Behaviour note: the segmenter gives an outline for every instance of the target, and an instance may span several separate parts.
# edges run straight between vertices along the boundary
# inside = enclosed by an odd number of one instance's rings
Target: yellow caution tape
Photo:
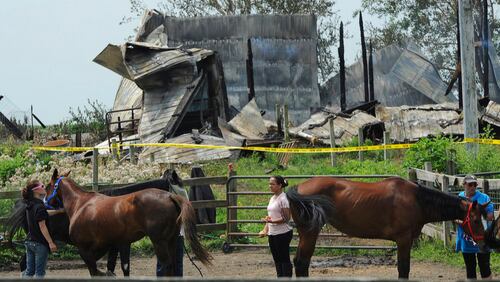
[[[280,153],[336,153],[347,152],[370,151],[382,150],[386,149],[390,150],[397,149],[408,149],[415,144],[395,144],[381,145],[361,146],[326,148],[283,148],[261,147],[256,146],[244,147],[235,146],[215,145],[192,144],[170,143],[142,143],[140,144],[125,144],[121,146],[148,147],[173,147],[187,149],[208,149],[231,150],[241,150],[267,152]],[[31,147],[35,150],[73,152],[81,152],[93,150],[95,148],[108,150],[113,147],[113,144],[111,147],[58,147],[36,146]],[[465,138],[464,141],[456,143],[470,143],[489,144],[500,145],[500,140],[469,138]],[[121,145],[117,144],[115,145],[116,149]]]
[[[35,150],[48,151],[53,151],[72,152],[80,152],[89,151],[93,150],[94,147],[58,147],[38,146],[32,146],[31,148]],[[102,148],[105,149],[110,149],[108,148]]]
[[[500,145],[500,140],[491,139],[487,139],[471,138],[464,138],[464,143],[470,143],[487,144],[496,145]]]
[[[282,148],[260,147],[256,146],[244,147],[235,146],[215,145],[191,144],[169,143],[144,143],[140,144],[128,144],[122,146],[147,147],[173,147],[187,149],[208,149],[231,150],[240,150],[255,151],[281,153],[321,153],[344,152],[370,151],[388,149],[403,149],[410,148],[413,144],[394,144],[384,145],[362,146],[327,148]],[[37,146],[33,146],[33,150],[52,151],[75,152],[81,152],[93,150],[94,148],[101,149],[110,149],[110,147],[57,147]]]

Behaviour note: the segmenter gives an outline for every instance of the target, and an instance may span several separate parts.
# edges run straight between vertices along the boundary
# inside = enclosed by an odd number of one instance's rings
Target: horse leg
[[[79,247],[79,251],[80,255],[84,261],[88,268],[91,276],[106,276],[106,273],[103,272],[97,269],[97,260],[104,255],[107,251],[108,250],[94,252],[89,250],[84,250],[80,248]]]
[[[120,261],[122,270],[125,277],[128,277],[130,274],[130,256],[131,246],[130,244],[126,244],[126,245],[120,247],[119,254],[120,252]]]
[[[299,241],[297,250],[296,255],[293,261],[295,268],[296,277],[308,277],[309,275],[308,269],[310,264],[310,260],[314,252],[316,241],[318,237],[320,230],[318,229],[308,231],[302,228],[298,228],[299,237]]]
[[[397,241],[396,242],[398,250],[397,251],[398,276],[399,279],[407,279],[409,278],[410,266],[410,255],[413,239],[411,235],[410,235]]]

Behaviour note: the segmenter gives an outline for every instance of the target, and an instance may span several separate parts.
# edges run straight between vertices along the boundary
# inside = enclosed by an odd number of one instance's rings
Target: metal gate
[[[237,180],[260,179],[269,179],[269,175],[261,176],[230,176],[227,181],[226,186],[227,214],[226,241],[223,246],[223,251],[226,253],[231,251],[233,247],[249,247],[268,248],[268,244],[248,244],[234,243],[235,238],[247,236],[258,236],[258,233],[244,232],[239,232],[237,225],[240,223],[264,224],[261,219],[246,219],[244,220],[238,219],[238,210],[259,210],[266,209],[268,206],[246,206],[238,205],[238,196],[263,195],[273,195],[273,192],[255,191],[239,191],[237,188]],[[302,179],[325,176],[329,177],[350,178],[363,178],[368,179],[393,177],[396,175],[284,175],[288,179]],[[316,248],[339,249],[361,249],[384,250],[393,250],[398,249],[394,246],[372,245],[359,246],[333,245],[317,245]],[[332,233],[324,232],[320,232],[319,237],[349,237],[341,232]],[[294,231],[294,237],[298,236]],[[291,247],[297,247],[297,245],[291,245]]]

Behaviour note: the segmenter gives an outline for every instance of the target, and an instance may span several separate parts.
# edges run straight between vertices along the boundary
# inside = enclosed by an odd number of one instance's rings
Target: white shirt
[[[282,218],[282,209],[289,208],[289,203],[285,193],[282,192],[279,196],[273,195],[270,199],[269,203],[267,207],[268,216],[270,216],[272,221]],[[268,235],[276,235],[285,233],[293,229],[286,223],[268,223]]]

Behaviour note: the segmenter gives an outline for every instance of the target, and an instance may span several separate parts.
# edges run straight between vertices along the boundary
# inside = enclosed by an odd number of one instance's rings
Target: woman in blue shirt
[[[476,243],[472,239],[471,237],[465,234],[461,226],[462,221],[458,220],[458,224],[456,238],[456,251],[462,252],[466,268],[467,279],[476,279],[476,260],[480,270],[481,277],[484,279],[491,279],[492,277],[490,266],[490,250],[481,251]],[[472,201],[477,201],[478,204],[485,204],[490,202],[490,197],[487,195],[477,190],[477,178],[472,175],[466,175],[463,183],[464,187],[464,191],[460,192],[459,196],[467,198]],[[494,210],[493,205],[491,202],[486,208],[488,225],[494,220]]]

